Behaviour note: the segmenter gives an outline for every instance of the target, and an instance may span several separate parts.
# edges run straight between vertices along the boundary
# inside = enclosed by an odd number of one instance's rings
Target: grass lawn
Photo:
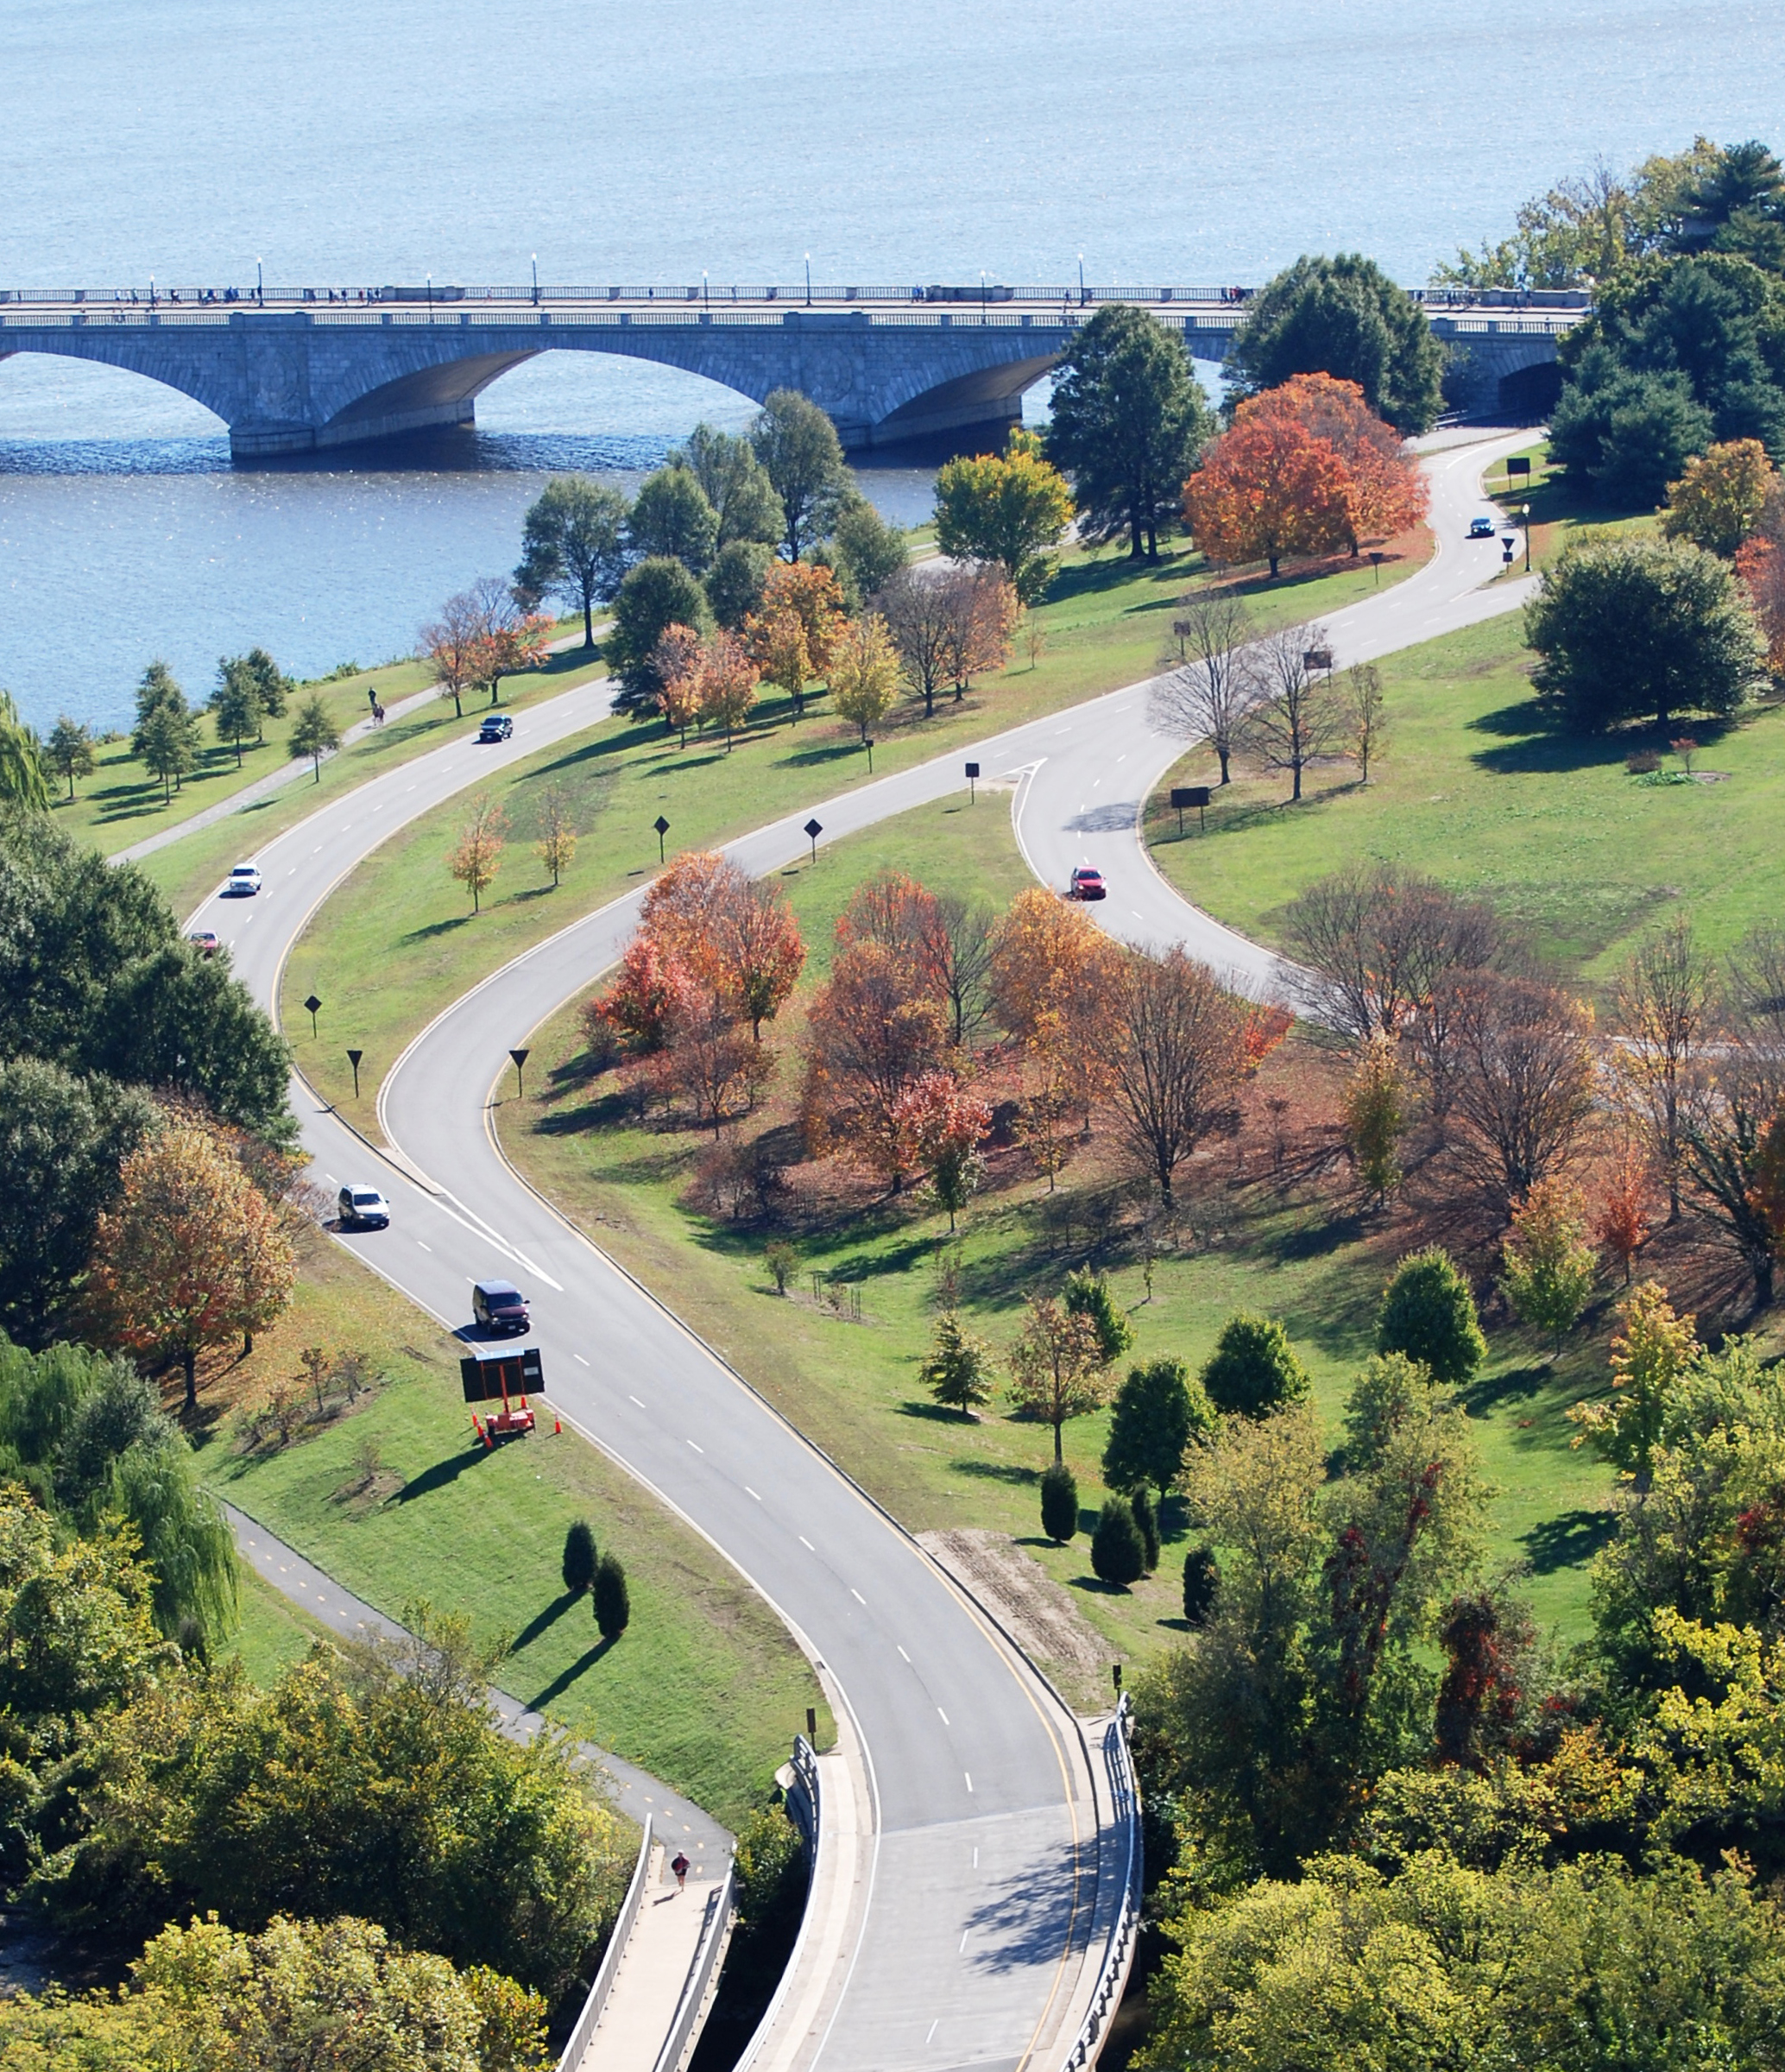
[[[325,1634],[325,1630],[244,1563],[240,1571],[239,1624],[227,1651],[239,1655],[250,1678],[263,1687],[273,1683],[282,1670],[306,1653],[313,1638]]]
[[[1700,773],[1724,773],[1722,781],[1649,785],[1628,774],[1624,759],[1636,741],[1557,738],[1538,726],[1517,621],[1503,618],[1390,658],[1382,665],[1392,732],[1367,788],[1357,784],[1349,761],[1310,774],[1302,804],[1288,805],[1284,781],[1244,774],[1215,799],[1202,835],[1190,816],[1184,837],[1164,799],[1170,785],[1212,780],[1214,760],[1195,751],[1176,766],[1149,803],[1145,827],[1153,861],[1189,898],[1248,934],[1278,942],[1284,906],[1309,882],[1353,860],[1382,858],[1428,872],[1459,891],[1488,898],[1566,972],[1591,984],[1606,978],[1641,934],[1683,906],[1712,948],[1723,949],[1785,905],[1785,707],[1767,705],[1738,725],[1694,721]],[[1653,742],[1674,769],[1664,736],[1686,731],[1675,724]]]
[[[1051,1450],[1047,1428],[1008,1418],[995,1403],[975,1422],[938,1410],[915,1380],[931,1328],[947,1220],[918,1202],[869,1203],[854,1217],[809,1218],[798,1234],[801,1274],[788,1298],[778,1298],[761,1260],[767,1229],[693,1212],[682,1198],[712,1140],[699,1133],[633,1125],[577,1071],[575,1014],[565,1011],[534,1035],[538,1096],[501,1106],[503,1146],[541,1188],[730,1360],[911,1528],[987,1527],[1010,1532],[1067,1589],[1118,1658],[1141,1660],[1177,1634],[1183,1524],[1168,1507],[1168,1550],[1159,1573],[1130,1593],[1109,1590],[1090,1574],[1085,1538],[1057,1550],[1039,1538],[1037,1482]],[[1284,1319],[1314,1376],[1321,1414],[1335,1428],[1347,1380],[1369,1351],[1374,1306],[1392,1259],[1409,1241],[1359,1222],[1352,1203],[1271,1176],[1254,1132],[1245,1185],[1233,1182],[1230,1152],[1199,1164],[1189,1209],[1156,1264],[1150,1300],[1138,1254],[1137,1206],[1112,1180],[1097,1143],[1069,1169],[1054,1197],[1012,1156],[963,1220],[960,1245],[962,1311],[998,1349],[1014,1336],[1024,1294],[1056,1287],[1068,1268],[1090,1258],[1107,1267],[1136,1331],[1136,1358],[1173,1352],[1198,1365],[1235,1309],[1263,1309]],[[1503,1334],[1472,1402],[1495,1500],[1491,1562],[1530,1562],[1539,1616],[1576,1635],[1585,1629],[1585,1559],[1600,1542],[1611,1477],[1589,1455],[1569,1451],[1563,1406],[1602,1380],[1603,1350],[1587,1348],[1555,1374],[1519,1333]],[[1029,882],[998,800],[924,807],[826,850],[783,879],[812,950],[803,990],[823,969],[831,923],[856,884],[891,862],[939,889],[980,890],[1001,903]],[[1068,1424],[1064,1443],[1089,1524],[1102,1495],[1097,1468],[1108,1424],[1105,1413]],[[1265,1069],[1295,1077],[1315,1054],[1297,1040]],[[852,1288],[847,1315],[815,1292],[811,1275]],[[798,1032],[798,995],[775,1035],[785,1045]],[[785,1064],[776,1101],[791,1095],[793,1067]]]
[[[467,814],[467,797],[453,799],[393,837],[319,908],[287,963],[281,995],[281,1020],[306,1074],[359,1128],[375,1136],[377,1086],[409,1040],[436,1014],[489,971],[656,869],[655,818],[669,821],[671,851],[713,844],[869,777],[855,730],[830,719],[822,702],[798,725],[779,693],[761,701],[757,720],[728,755],[722,741],[691,738],[685,750],[659,723],[615,719],[515,766],[492,785],[510,824],[502,872],[476,914],[446,866]],[[927,723],[915,700],[879,729],[874,764],[880,774],[1145,675],[1155,666],[1176,601],[1205,574],[1200,559],[1181,549],[1138,568],[1114,553],[1071,555],[1036,617],[1047,644],[1032,666],[1021,637],[1012,668],[981,682],[960,704],[946,697]],[[1261,624],[1335,610],[1376,579],[1368,565],[1247,588]],[[573,863],[555,891],[532,852],[545,793],[557,786],[568,793],[581,841]],[[183,843],[168,855],[167,871],[204,888],[228,866],[220,851],[201,873],[180,862]],[[315,1038],[295,1005],[312,992],[332,1005],[327,1030]],[[357,1102],[344,1052],[350,1045],[365,1052]],[[1387,580],[1417,564],[1412,551],[1382,572]]]
[[[479,1641],[510,1640],[498,1682],[574,1730],[645,1766],[732,1824],[765,1796],[810,1703],[824,1709],[815,1676],[775,1616],[713,1550],[591,1445],[546,1429],[489,1455],[474,1439],[458,1387],[456,1342],[319,1234],[306,1239],[296,1302],[250,1358],[205,1378],[203,1469],[209,1486],[392,1618],[417,1597],[469,1615]],[[355,1410],[277,1451],[241,1451],[243,1418],[277,1382],[300,1376],[300,1348],[363,1349],[386,1381]],[[588,1603],[564,1597],[558,1569],[565,1527],[580,1515],[626,1566],[633,1611],[629,1630],[611,1649],[600,1644]],[[249,1578],[238,1646],[252,1673],[262,1677],[307,1644],[307,1626]]]

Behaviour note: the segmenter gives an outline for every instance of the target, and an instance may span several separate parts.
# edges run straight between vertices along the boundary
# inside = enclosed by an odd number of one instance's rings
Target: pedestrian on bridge
[[[678,1893],[685,1889],[685,1879],[688,1870],[691,1867],[690,1860],[684,1852],[678,1850],[670,1867],[676,1878]]]

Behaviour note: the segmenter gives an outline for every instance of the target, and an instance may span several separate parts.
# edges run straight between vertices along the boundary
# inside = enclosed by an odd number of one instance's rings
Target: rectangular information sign
[[[1505,464],[1508,476],[1530,476],[1531,470],[1530,458],[1527,456],[1516,456],[1508,458]]]
[[[1170,795],[1170,804],[1174,809],[1204,808],[1210,803],[1210,786],[1173,787]]]
[[[469,1404],[502,1398],[505,1390],[512,1397],[541,1392],[543,1386],[541,1355],[537,1346],[528,1346],[515,1351],[489,1355],[474,1353],[461,1358],[461,1374],[464,1401]]]

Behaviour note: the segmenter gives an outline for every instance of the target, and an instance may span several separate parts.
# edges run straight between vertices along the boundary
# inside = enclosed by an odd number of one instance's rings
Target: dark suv
[[[526,1333],[531,1326],[527,1303],[514,1284],[500,1279],[474,1283],[473,1300],[474,1319],[478,1327],[493,1333]]]

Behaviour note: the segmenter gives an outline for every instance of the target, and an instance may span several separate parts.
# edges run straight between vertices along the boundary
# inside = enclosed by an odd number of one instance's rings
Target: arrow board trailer
[[[516,1350],[495,1354],[470,1353],[461,1358],[461,1374],[464,1399],[468,1405],[501,1401],[501,1409],[487,1411],[481,1421],[474,1407],[472,1422],[485,1446],[493,1446],[496,1439],[528,1433],[534,1428],[535,1418],[527,1400],[529,1394],[543,1391],[542,1360],[539,1347],[530,1345]]]

